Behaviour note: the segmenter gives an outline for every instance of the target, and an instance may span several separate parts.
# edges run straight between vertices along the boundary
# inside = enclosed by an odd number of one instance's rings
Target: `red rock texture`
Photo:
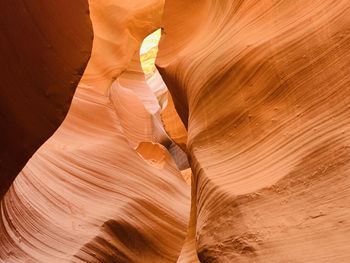
[[[0,128],[1,132],[0,141],[0,198],[4,194],[14,179],[37,149],[41,145],[50,137],[62,122],[67,113],[75,90],[90,56],[92,44],[92,29],[89,14],[88,4],[86,0],[34,1],[22,0],[0,1],[0,82]]]
[[[173,97],[176,108],[188,130],[187,146],[194,178],[193,188],[195,213],[194,236],[199,259],[203,262],[349,262],[350,250],[349,168],[350,51],[350,3],[346,1],[256,1],[250,0],[236,1],[226,0],[188,1],[168,0],[165,5],[163,24],[164,31],[156,63]]]
[[[89,0],[94,37],[90,60],[66,118],[55,134],[39,149],[19,174],[0,204],[0,262],[12,263],[33,262],[124,262],[147,263],[306,262],[350,262],[350,176],[350,90],[350,2],[345,0],[298,0],[294,1],[258,0],[132,0]],[[156,62],[159,73],[151,66],[147,72],[141,71],[140,48],[143,39],[160,27],[162,35]],[[156,47],[151,53],[141,54],[141,58],[155,57]],[[167,101],[166,85],[171,95]]]
[[[89,4],[94,31],[94,39],[91,59],[76,92],[68,115],[58,130],[36,153],[17,177],[1,202],[0,233],[0,259],[6,262],[144,262],[175,262],[179,256],[186,237],[190,211],[190,188],[183,178],[176,163],[181,157],[181,150],[171,152],[175,147],[162,127],[160,115],[161,106],[141,70],[139,50],[143,39],[159,27],[163,5],[162,1],[140,1],[136,2],[91,0]]]

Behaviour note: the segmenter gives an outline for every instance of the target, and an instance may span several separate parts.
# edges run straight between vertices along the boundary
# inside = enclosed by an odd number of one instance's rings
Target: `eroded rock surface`
[[[94,37],[91,59],[78,87],[66,119],[54,135],[40,148],[18,176],[0,203],[0,261],[8,263],[35,262],[160,262],[196,263],[215,262],[350,262],[350,206],[349,174],[350,164],[350,91],[350,3],[345,0],[290,1],[222,0],[89,0]],[[156,45],[140,49],[141,43],[158,36],[162,34],[155,68],[153,64],[157,51]]]
[[[0,239],[0,259],[6,262],[142,262],[175,262],[179,256],[186,236],[190,209],[190,188],[183,178],[173,156],[167,148],[173,144],[161,125],[160,113],[161,107],[160,103],[147,82],[140,65],[139,49],[143,38],[159,27],[163,5],[163,1],[110,1],[90,0],[91,16],[95,35],[91,58],[83,78],[78,87],[67,117],[59,129],[37,152],[18,176],[1,202]]]
[[[4,195],[11,183],[37,149],[50,137],[62,122],[67,113],[75,90],[90,56],[92,41],[92,31],[87,0],[31,1],[14,0],[12,1],[1,1],[0,6],[1,13],[0,18],[0,76],[1,82],[0,89],[1,93],[0,98],[0,198]]]
[[[163,22],[164,34],[160,44],[157,65],[173,97],[176,108],[188,129],[188,149],[194,175],[196,203],[196,245],[200,262],[316,262],[349,262],[350,211],[349,206],[349,133],[350,35],[350,5],[348,1],[234,1],[218,0],[196,1],[171,1],[166,1]]]

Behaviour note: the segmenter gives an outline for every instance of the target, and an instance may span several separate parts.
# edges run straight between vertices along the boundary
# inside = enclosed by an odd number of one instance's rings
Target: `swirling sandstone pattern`
[[[0,198],[4,195],[11,183],[37,149],[50,137],[62,122],[67,113],[76,87],[82,75],[89,58],[92,44],[92,31],[87,0],[34,1],[22,0],[0,1],[0,20],[0,83],[0,128],[1,132],[0,141]]]
[[[157,157],[159,166],[151,165],[146,162],[129,146],[121,127],[113,105],[107,97],[80,86],[76,94],[70,111],[64,123],[52,138],[39,150],[17,178],[1,205],[2,218],[1,227],[1,245],[0,257],[7,262],[27,262],[28,259],[37,262],[173,262],[178,257],[186,231],[189,201],[188,196],[188,188],[174,164],[170,162],[166,152],[161,148]]]
[[[188,149],[194,174],[196,209],[196,244],[200,262],[348,262],[350,258],[350,189],[349,173],[350,105],[350,1],[311,0],[299,1],[209,0],[205,1],[169,0],[165,5],[163,20],[164,35],[161,41],[157,62],[158,68],[171,92],[178,112],[188,129]]]
[[[37,152],[18,176],[0,204],[0,262],[10,263],[27,262],[131,262],[150,263],[176,262],[180,263],[233,262],[350,262],[350,256],[350,128],[350,2],[346,0],[131,0],[89,0],[94,36],[91,59],[77,90],[67,117],[59,129]],[[158,49],[154,46],[139,49],[145,37],[158,29],[145,43],[160,33],[161,27],[162,37],[156,62],[159,73],[152,64]]]
[[[139,49],[142,39],[156,29],[159,25],[163,5],[162,1],[110,1],[90,0],[91,16],[95,35],[91,59],[74,97],[70,110],[64,122],[59,129],[38,151],[18,176],[10,189],[1,202],[0,239],[0,259],[4,262],[128,262],[175,262],[179,256],[186,236],[190,207],[190,190],[183,178],[171,154],[166,147],[171,147],[172,143],[162,127],[160,117],[161,106],[142,72],[139,57]]]

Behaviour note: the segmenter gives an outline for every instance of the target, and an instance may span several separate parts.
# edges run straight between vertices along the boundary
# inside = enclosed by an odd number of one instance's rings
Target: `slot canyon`
[[[52,0],[2,0],[0,4],[0,199],[0,263],[102,263],[107,262],[126,263],[350,263],[350,0]]]

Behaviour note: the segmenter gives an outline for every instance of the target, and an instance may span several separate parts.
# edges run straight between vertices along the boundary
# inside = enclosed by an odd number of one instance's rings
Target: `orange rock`
[[[187,147],[194,176],[196,209],[196,246],[201,262],[326,262],[333,260],[346,263],[350,258],[349,245],[350,223],[343,220],[350,215],[344,204],[349,203],[349,146],[350,133],[349,118],[350,51],[349,31],[350,3],[346,1],[251,1],[211,0],[203,1],[167,0],[165,6],[163,21],[164,34],[161,40],[156,64],[173,97],[175,106],[188,131]]]
[[[52,1],[14,1],[1,1],[0,6],[1,13],[0,20],[0,82],[0,128],[1,132],[0,141],[0,198],[4,195],[10,185],[32,155],[57,129],[67,114],[75,89],[83,73],[91,53],[92,39],[92,31],[87,0],[77,0],[73,2],[68,0]]]

